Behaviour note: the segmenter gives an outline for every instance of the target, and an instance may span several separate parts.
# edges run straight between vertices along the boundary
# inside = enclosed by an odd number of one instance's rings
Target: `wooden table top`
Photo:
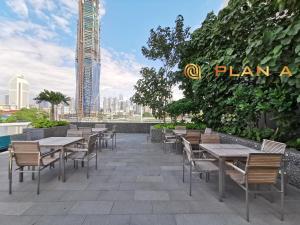
[[[199,147],[205,150],[214,156],[218,158],[227,158],[244,157],[248,157],[249,153],[259,153],[260,151],[254,149],[238,144],[200,144]]]
[[[92,128],[92,132],[98,132],[99,133],[104,132],[108,130],[108,128]]]
[[[83,137],[48,137],[50,138],[45,138],[38,140],[40,146],[43,147],[63,147],[74,143],[79,141],[83,140]]]

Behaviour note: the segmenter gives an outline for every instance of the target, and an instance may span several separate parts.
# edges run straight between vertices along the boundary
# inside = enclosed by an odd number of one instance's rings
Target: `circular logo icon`
[[[199,65],[195,64],[187,64],[185,67],[184,71],[184,75],[189,78],[192,79],[196,80],[201,79],[201,69]]]

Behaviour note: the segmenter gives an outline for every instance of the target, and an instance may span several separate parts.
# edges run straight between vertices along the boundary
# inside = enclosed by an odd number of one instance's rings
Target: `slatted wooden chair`
[[[105,143],[106,149],[108,145],[108,141],[111,141],[111,148],[112,150],[116,149],[116,135],[117,137],[116,131],[116,127],[118,126],[114,125],[113,125],[112,129],[104,133],[103,134],[101,138],[101,139],[103,143],[103,146]]]
[[[77,169],[78,167],[78,161],[83,162],[87,162],[87,178],[89,178],[89,161],[94,158],[95,158],[95,166],[97,170],[98,160],[97,141],[98,137],[97,134],[93,134],[95,135],[90,135],[88,139],[87,146],[85,147],[77,146],[79,147],[67,147],[65,151],[72,152],[68,157],[75,162],[76,166]]]
[[[90,135],[92,135],[92,128],[90,127],[80,127],[78,128],[80,132],[81,130],[82,132],[82,136],[85,140],[85,142],[87,142],[89,138]]]
[[[284,187],[285,193],[286,194],[287,194],[287,190],[288,178],[286,171],[286,160],[285,158],[286,144],[284,143],[274,141],[265,139],[263,139],[263,142],[261,147],[261,151],[267,153],[278,153],[283,155],[283,163],[282,167],[279,172],[279,173],[283,173],[284,177],[284,181],[285,189]]]
[[[277,176],[280,169],[282,165],[282,154],[278,153],[250,153],[248,157],[246,165],[245,170],[242,169],[230,162],[225,163],[233,170],[228,170],[227,173],[233,181],[234,181],[245,191],[246,197],[246,220],[249,221],[249,193],[273,193],[275,192],[280,193],[281,197],[280,212],[281,216],[281,220],[283,220],[284,216],[283,208],[284,204],[284,189],[283,174],[281,174],[281,188],[277,189],[275,185],[277,181]],[[268,190],[259,190],[255,189],[250,191],[250,185],[270,185],[272,189]]]
[[[176,134],[175,136],[172,132],[172,130],[165,128],[163,128],[162,137],[162,144],[163,150],[165,153],[167,149],[166,146],[168,144],[170,144],[174,146],[177,142]]]
[[[201,134],[200,130],[187,130],[187,132],[184,138],[188,141],[189,141],[192,147],[193,151],[198,151],[199,149],[199,145],[201,142]]]
[[[67,137],[83,137],[83,131],[82,130],[72,129],[68,129],[67,132]]]
[[[192,145],[199,145],[201,140],[201,132],[198,130],[187,130],[187,135],[186,133],[185,139],[189,141]]]
[[[265,139],[263,139],[263,144],[262,142],[261,150],[262,152],[271,153],[279,153],[283,155],[285,154],[286,146],[286,144],[279,142],[274,141]]]
[[[220,136],[218,134],[214,134],[210,133],[209,134],[205,133],[203,134],[201,134],[201,144],[220,144]],[[200,149],[199,150],[199,155],[203,158],[211,158],[212,156],[204,150]]]
[[[209,173],[216,171],[218,171],[218,167],[213,163],[217,159],[209,158],[211,159],[196,158],[194,155],[190,142],[188,141],[184,138],[182,138],[183,144],[183,152],[183,182],[185,182],[185,167],[189,167],[189,194],[191,197],[192,191],[192,174],[200,174],[198,175],[206,174],[206,182],[208,181],[209,177]]]
[[[32,173],[32,179],[35,180],[35,173],[38,173],[37,194],[41,193],[40,192],[40,171],[56,162],[60,160],[60,150],[54,150],[50,152],[42,154],[40,150],[39,142],[35,141],[12,141],[12,147],[9,152],[9,194],[13,193],[12,192],[12,181],[13,163],[14,160],[18,168],[15,169],[19,171],[19,181],[23,183],[23,175],[26,171]],[[31,167],[32,170],[25,171],[23,167]]]
[[[204,144],[219,144],[220,142],[220,136],[217,134],[208,134],[204,133],[206,134],[201,134],[201,143]]]

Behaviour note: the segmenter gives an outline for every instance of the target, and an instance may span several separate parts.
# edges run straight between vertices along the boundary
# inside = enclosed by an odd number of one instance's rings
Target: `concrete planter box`
[[[29,140],[37,140],[42,138],[53,137],[61,137],[66,136],[67,131],[69,127],[70,126],[56,126],[58,127],[44,128],[29,128],[23,129],[23,133],[26,134],[26,139]]]
[[[95,127],[96,124],[105,124],[108,129],[110,129],[114,126],[112,125],[116,125],[116,129],[117,133],[145,133],[149,134],[150,128],[152,126],[158,123],[143,123],[135,122],[137,123],[131,122],[130,123],[124,122],[74,122],[71,124],[74,124],[78,126],[79,127]]]
[[[158,129],[153,127],[155,126],[151,126],[150,129],[150,136],[151,142],[158,143],[160,143],[162,140],[162,129]]]
[[[289,183],[298,188],[300,188],[300,151],[298,151],[294,149],[288,149],[286,150],[287,168],[287,172],[289,179]],[[260,150],[261,147],[261,143],[247,139],[238,137],[231,135],[222,133],[214,132],[219,134],[221,138],[221,142],[224,143],[239,144],[255,149]]]

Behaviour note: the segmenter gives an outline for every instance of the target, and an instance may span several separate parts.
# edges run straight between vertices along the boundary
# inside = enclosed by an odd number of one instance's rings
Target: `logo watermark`
[[[271,74],[269,66],[264,67],[258,66],[254,69],[252,69],[248,66],[245,66],[241,71],[237,73],[233,66],[229,66],[229,67],[222,65],[223,66],[217,65],[214,69],[214,73],[216,77],[224,76],[235,77],[259,76],[262,76],[269,77]],[[201,73],[201,68],[199,65],[195,64],[187,64],[184,69],[184,76],[191,79],[198,80],[202,78]],[[278,73],[280,77],[291,77],[292,75],[292,70],[287,66],[283,66],[281,70],[276,72]]]
[[[187,64],[185,67],[184,71],[184,75],[189,78],[192,79],[197,80],[201,79],[201,67],[199,65],[195,64]]]

